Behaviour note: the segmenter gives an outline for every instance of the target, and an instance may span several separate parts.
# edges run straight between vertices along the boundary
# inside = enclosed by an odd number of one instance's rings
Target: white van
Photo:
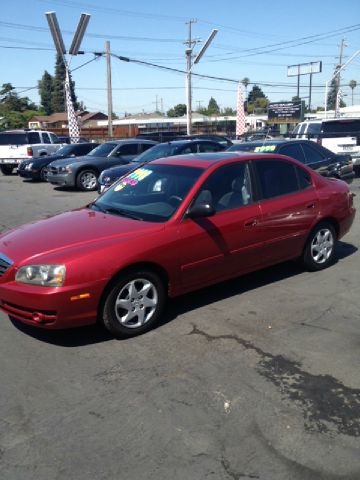
[[[291,137],[298,139],[307,139],[312,140],[322,145],[335,153],[342,154],[350,154],[353,159],[354,165],[360,165],[360,118],[333,118],[331,119],[317,119],[305,121],[298,124],[292,133]]]

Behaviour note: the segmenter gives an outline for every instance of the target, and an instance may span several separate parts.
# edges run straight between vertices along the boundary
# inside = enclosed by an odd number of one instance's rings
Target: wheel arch
[[[82,173],[83,171],[87,170],[91,170],[95,172],[99,177],[100,173],[100,172],[98,168],[94,166],[86,164],[81,166],[80,166],[77,172],[76,173],[76,177]]]
[[[127,266],[117,271],[107,283],[104,288],[99,301],[98,306],[98,321],[99,321],[103,306],[107,296],[119,278],[123,275],[140,270],[147,270],[158,275],[164,285],[165,291],[167,294],[169,283],[169,276],[167,271],[163,267],[158,264],[151,262],[138,262]]]

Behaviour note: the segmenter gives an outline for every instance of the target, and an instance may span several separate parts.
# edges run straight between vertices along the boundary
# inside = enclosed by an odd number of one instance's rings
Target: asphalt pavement
[[[51,332],[35,329],[10,320],[0,312],[0,480],[7,480],[203,480],[207,479],[222,480],[360,480],[360,319],[359,255],[360,221],[359,212],[351,231],[339,244],[337,263],[325,271],[310,274],[291,262],[251,274],[171,301],[163,323],[153,331],[129,340],[116,340],[98,327]],[[16,176],[0,176],[0,231],[89,203],[97,194],[54,188],[48,184],[27,182]],[[357,207],[360,213],[360,179],[356,179],[352,186]]]

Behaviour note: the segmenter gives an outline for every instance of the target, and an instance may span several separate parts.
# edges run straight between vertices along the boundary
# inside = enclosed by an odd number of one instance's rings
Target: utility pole
[[[191,78],[192,56],[193,47],[196,43],[196,40],[192,40],[192,24],[196,23],[197,19],[192,19],[187,22],[189,26],[189,30],[188,39],[185,43],[187,46],[185,53],[187,62],[186,71],[186,90],[187,104],[186,102],[187,110],[187,134],[191,136],[192,124],[192,97]]]
[[[211,33],[199,52],[195,57],[192,63],[192,57],[194,45],[201,41],[198,39],[192,39],[192,35],[191,28],[193,23],[197,23],[195,19],[191,19],[187,23],[189,26],[189,33],[188,40],[184,42],[187,46],[185,52],[187,63],[186,74],[186,78],[187,116],[187,134],[191,136],[192,124],[192,102],[191,79],[191,70],[194,64],[197,64],[200,60],[215,36],[219,30],[214,29]]]
[[[112,138],[113,134],[112,115],[113,110],[112,101],[112,97],[111,74],[111,63],[110,56],[111,58],[110,49],[110,42],[106,40],[105,45],[105,52],[107,67],[107,93],[108,115],[108,137]]]

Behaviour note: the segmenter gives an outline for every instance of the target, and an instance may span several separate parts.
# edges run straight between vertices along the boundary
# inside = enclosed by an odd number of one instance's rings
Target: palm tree
[[[247,112],[248,95],[248,93],[247,88],[250,82],[250,79],[248,77],[244,77],[241,81],[241,82],[245,88],[245,93],[246,91],[245,98],[246,96],[245,107],[246,107],[245,109]]]
[[[350,80],[349,85],[350,89],[351,87],[352,93],[352,105],[354,105],[353,96],[354,89],[356,88],[357,84],[358,83],[354,80]]]

